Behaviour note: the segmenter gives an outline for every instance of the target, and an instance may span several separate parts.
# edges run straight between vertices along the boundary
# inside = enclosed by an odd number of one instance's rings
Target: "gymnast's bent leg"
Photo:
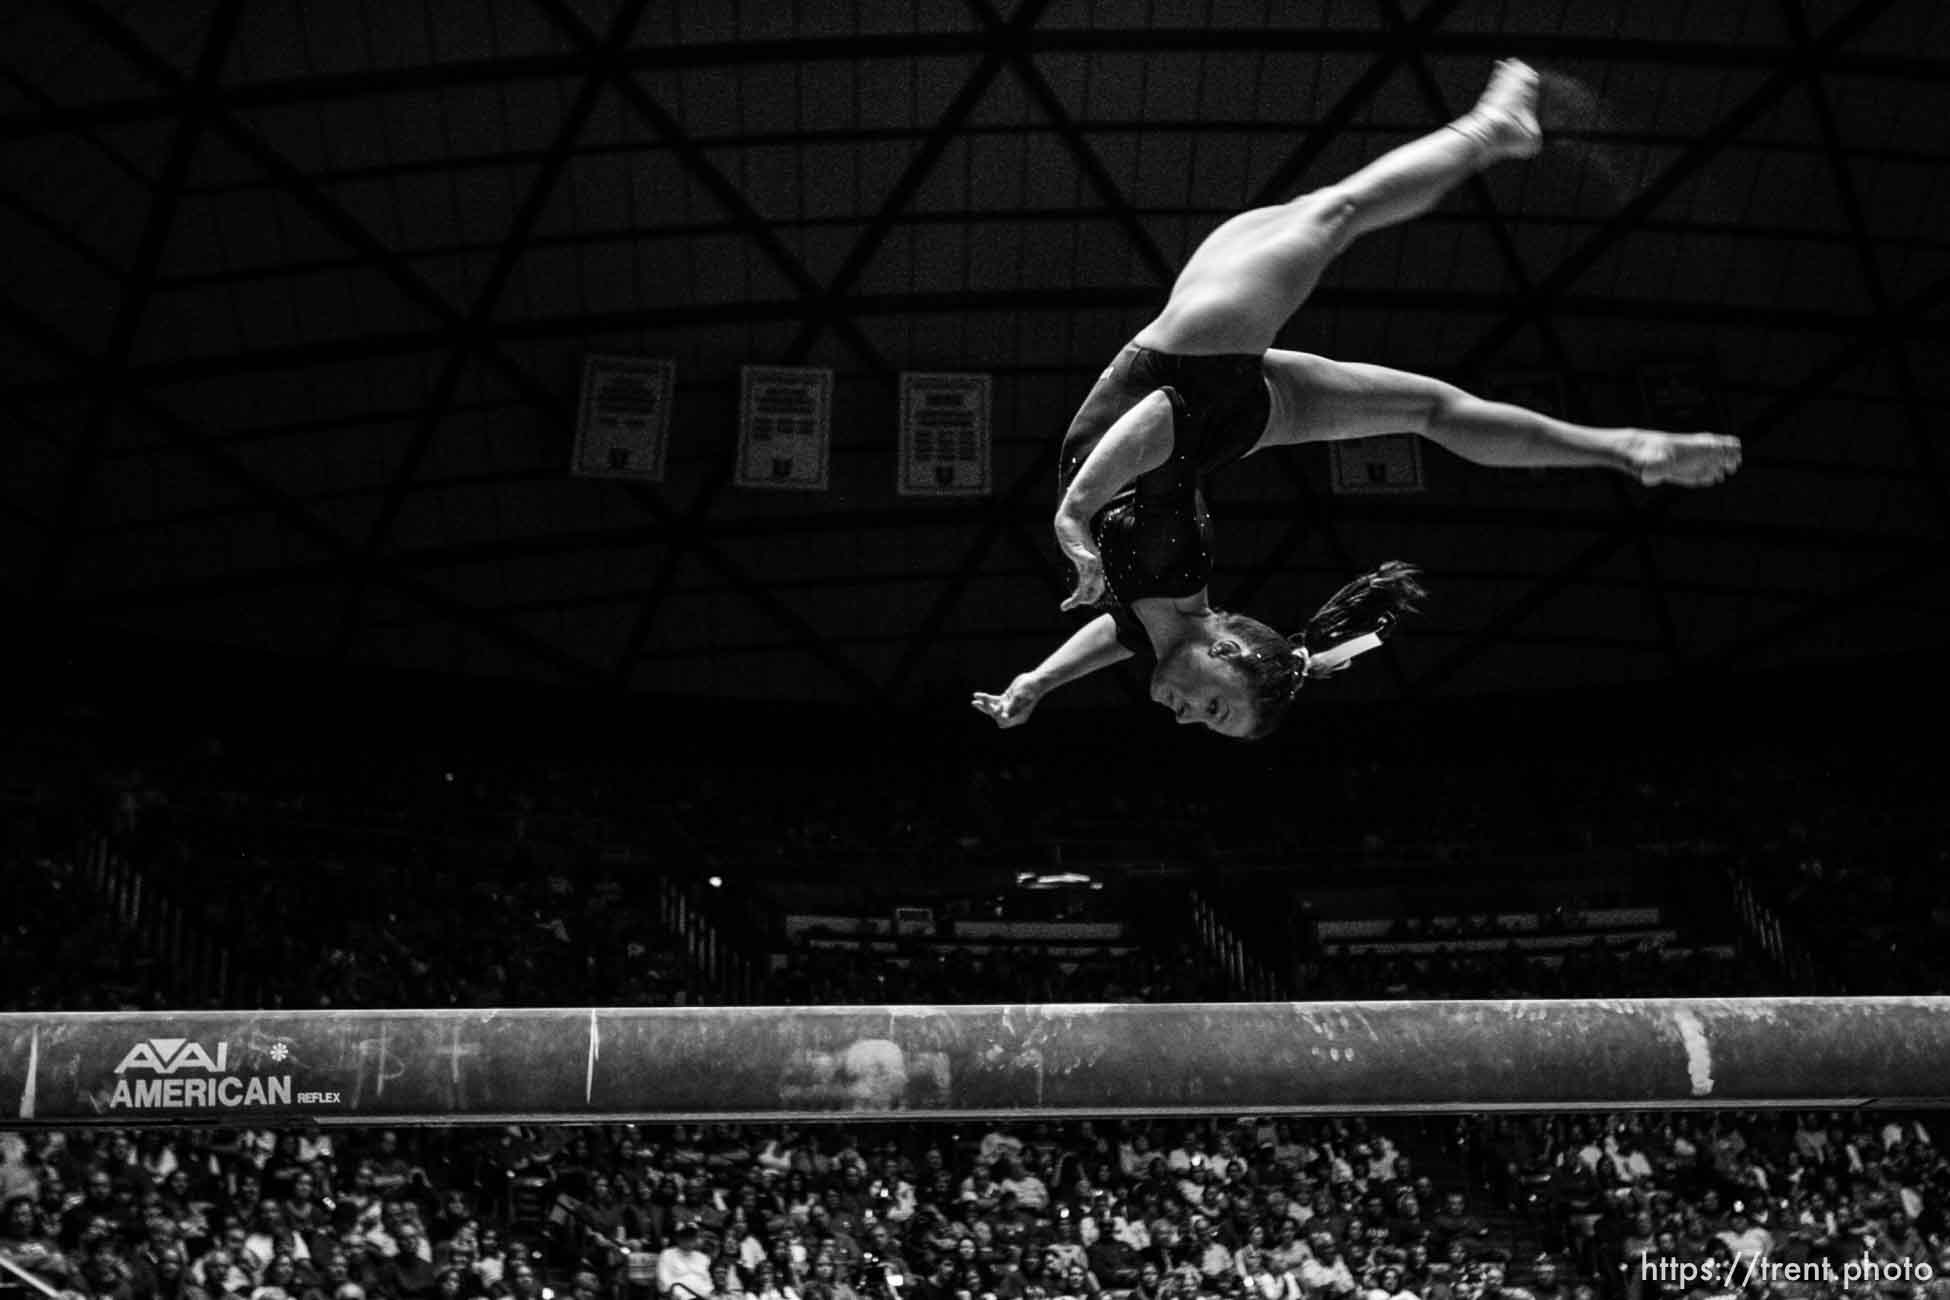
[[[1164,352],[1193,355],[1263,352],[1312,290],[1328,263],[1361,234],[1405,221],[1430,209],[1456,185],[1500,159],[1533,156],[1542,144],[1534,109],[1538,75],[1522,62],[1503,61],[1476,106],[1459,120],[1382,156],[1344,180],[1281,204],[1247,211],[1223,223],[1202,242],[1176,280],[1165,310],[1136,337],[1140,345]]]

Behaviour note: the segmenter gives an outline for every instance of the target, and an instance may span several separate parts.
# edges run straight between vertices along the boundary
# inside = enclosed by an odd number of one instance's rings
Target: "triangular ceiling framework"
[[[894,363],[904,363],[908,360],[903,353],[903,347],[914,347],[909,343],[901,343],[902,337],[910,337],[914,333],[903,328],[898,316],[878,316],[872,332],[879,354]],[[1450,212],[1442,218],[1451,222],[1459,222],[1466,233],[1457,235],[1457,245],[1460,249],[1465,244],[1475,250],[1465,253],[1472,262],[1487,260],[1482,251],[1486,246],[1488,235],[1468,210],[1462,210],[1460,206],[1455,212]],[[1399,317],[1385,310],[1377,310],[1377,304],[1370,303],[1361,310],[1361,315],[1373,322],[1373,328],[1365,327],[1354,332],[1366,342],[1362,345],[1367,348],[1367,341],[1386,347],[1388,339],[1398,332],[1390,326],[1390,322],[1396,322]],[[538,364],[530,364],[530,371],[545,375],[547,383],[558,392],[564,388],[561,377],[569,373],[569,368],[552,361],[564,353],[565,338],[558,341],[551,341],[547,356]],[[1788,365],[1774,370],[1774,374],[1785,374],[1790,377],[1820,364],[1822,352],[1812,348],[1804,338],[1795,342],[1799,350],[1790,349],[1786,355],[1792,359]],[[1573,294],[1578,300],[1578,309],[1582,312],[1603,312],[1603,298],[1596,296],[1580,283]],[[1638,329],[1642,335],[1651,335],[1650,322],[1655,319],[1654,312],[1666,301],[1657,294],[1652,294],[1647,308],[1653,308],[1642,315]],[[735,357],[719,357],[725,347],[735,350],[738,342],[728,333],[716,346],[719,350],[712,354],[712,361],[716,361],[714,368],[720,372],[725,372],[725,359],[735,362]],[[1323,303],[1322,306],[1329,309],[1322,315],[1322,322],[1327,331],[1336,331],[1340,322],[1345,316],[1345,308],[1332,308],[1332,304]],[[1107,267],[1103,277],[1113,285],[1137,285],[1139,278],[1112,267]],[[1083,308],[1078,308],[1078,327],[1082,327],[1083,321],[1098,322],[1111,315],[1097,308]],[[1562,320],[1558,320],[1558,325],[1572,335],[1572,345],[1578,345],[1578,314],[1571,312]],[[829,253],[829,264],[809,271],[817,283],[829,283],[833,274],[833,253]],[[1620,339],[1625,339],[1632,327],[1626,318],[1621,318],[1616,322],[1607,322],[1607,328],[1616,333]],[[903,249],[899,248],[900,232],[894,232],[887,241],[887,245],[879,255],[900,255]],[[1444,351],[1451,351],[1455,345],[1441,345],[1441,347],[1432,347],[1426,343],[1419,343],[1412,350],[1422,354],[1425,350],[1432,357]],[[1863,384],[1884,384],[1886,380],[1862,374],[1854,374],[1849,380],[1849,384],[1856,386]],[[1661,219],[1683,227],[1690,219],[1688,214],[1671,214],[1671,212],[1661,212]],[[1023,339],[1028,339],[1042,326],[1036,321],[1034,330],[1029,319],[1025,317],[1018,331]],[[1028,361],[1034,361],[1034,357],[1028,353],[1015,353],[1009,349],[990,349],[998,355],[1019,355]],[[1723,513],[1714,506],[1714,502],[1699,508],[1703,516],[1719,516]],[[1214,133],[1208,143],[1222,146],[1228,142],[1228,133]],[[1528,201],[1520,190],[1511,201],[1520,211]],[[835,311],[835,324],[838,324],[844,315],[844,300],[840,300]],[[1511,357],[1516,357],[1525,351],[1525,345],[1520,343],[1511,350]],[[1108,150],[1102,146],[1098,146],[1097,151],[1109,167]],[[580,222],[587,222],[588,218],[571,214],[567,220],[573,224]],[[1886,257],[1886,246],[1881,243],[1878,235],[1878,257]],[[1507,195],[1498,195],[1498,208],[1507,210],[1505,203]],[[1046,146],[1050,133],[1042,133],[1043,137],[1036,146]],[[1081,130],[1093,140],[1092,131],[1087,122]],[[802,250],[788,240],[788,249],[797,253]],[[732,298],[724,305],[728,308],[734,308],[738,298]],[[385,295],[395,291],[391,284],[382,289]],[[1000,222],[991,222],[992,230],[1001,230]],[[534,352],[543,353],[542,345],[535,343]],[[1404,247],[1409,248],[1419,248],[1414,244],[1408,244],[1404,235]],[[1006,212],[991,209],[998,216],[1006,216]],[[819,343],[816,349],[825,349],[828,343]],[[1040,520],[1032,520],[1032,526],[1038,529]],[[975,212],[976,217],[987,216],[987,212]],[[1154,236],[1154,240],[1163,244],[1162,236]],[[1633,249],[1644,248],[1644,244],[1634,244]],[[1201,203],[1210,199],[1195,199],[1194,203]],[[858,224],[854,224],[854,230],[864,231]],[[1520,237],[1523,233],[1520,223],[1517,229]],[[766,327],[766,337],[770,337],[770,327]],[[831,333],[831,329],[823,329],[822,334]],[[265,372],[265,378],[271,378],[271,372]],[[1433,232],[1416,232],[1416,234],[1433,234]],[[1354,353],[1361,353],[1361,347],[1357,347]],[[1008,569],[1008,563],[1004,563],[1001,569]],[[987,333],[987,328],[974,333]],[[1009,547],[1014,549],[1014,542],[1008,542]],[[1697,331],[1687,331],[1690,337]],[[448,433],[443,433],[443,445]],[[911,271],[910,275],[917,275],[918,271]],[[579,310],[579,306],[572,305],[574,310]],[[1184,39],[1184,37],[1172,37],[1172,39]],[[1213,215],[1220,211],[1215,207]],[[803,265],[804,257],[798,257]],[[1552,497],[1552,501],[1558,501],[1558,497]],[[1762,479],[1754,478],[1756,484]],[[1201,142],[1201,153],[1205,142]],[[1076,329],[1071,329],[1071,333],[1076,333]],[[1607,334],[1607,344],[1611,335]],[[1661,546],[1661,554],[1666,549]],[[820,351],[814,352],[816,358]],[[1630,570],[1630,565],[1626,565],[1626,569]],[[1193,37],[1198,34],[1193,31]],[[1447,323],[1444,331],[1447,333]],[[1689,505],[1689,511],[1694,508]],[[958,619],[955,626],[959,626]]]

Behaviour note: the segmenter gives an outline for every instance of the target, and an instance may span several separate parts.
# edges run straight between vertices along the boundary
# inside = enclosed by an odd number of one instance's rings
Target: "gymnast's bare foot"
[[[1537,113],[1540,78],[1535,70],[1521,61],[1505,59],[1497,62],[1489,83],[1476,105],[1463,121],[1470,124],[1470,132],[1481,140],[1491,159],[1529,158],[1538,155],[1542,146],[1542,132]]]
[[[1627,454],[1632,473],[1646,486],[1666,484],[1687,487],[1716,486],[1739,469],[1742,457],[1742,443],[1737,437],[1706,433],[1676,434],[1651,431],[1636,431],[1629,436]]]

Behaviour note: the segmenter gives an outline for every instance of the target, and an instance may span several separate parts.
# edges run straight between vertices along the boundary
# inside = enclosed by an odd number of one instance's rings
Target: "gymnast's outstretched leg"
[[[1571,423],[1514,405],[1482,399],[1448,383],[1430,377],[1371,364],[1346,362],[1273,348],[1261,360],[1272,404],[1266,430],[1255,449],[1398,434],[1417,434],[1474,463],[1497,467],[1603,468],[1621,472],[1647,485],[1714,486],[1741,468],[1742,444],[1738,438],[1709,432],[1678,433],[1632,428],[1598,428]]]
[[[1536,115],[1537,73],[1521,62],[1502,61],[1475,108],[1451,124],[1385,154],[1342,181],[1278,205],[1250,210],[1228,220],[1202,242],[1176,280],[1165,310],[1136,337],[1140,346],[1182,355],[1258,353],[1270,347],[1279,329],[1307,298],[1331,259],[1362,234],[1405,221],[1429,210],[1456,185],[1500,159],[1533,156],[1542,145]]]

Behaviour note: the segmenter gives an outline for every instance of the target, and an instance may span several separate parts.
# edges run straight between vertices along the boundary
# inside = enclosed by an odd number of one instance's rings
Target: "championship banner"
[[[1416,493],[1423,489],[1422,464],[1419,440],[1415,435],[1387,435],[1329,444],[1333,469],[1332,482],[1334,493],[1343,495]]]
[[[991,490],[991,422],[992,378],[985,374],[903,372],[900,379],[900,451],[896,492],[903,496],[982,496]]]
[[[674,361],[618,356],[590,355],[585,360],[577,428],[571,467],[572,475],[662,482],[671,408],[674,392]]]
[[[829,478],[833,373],[830,369],[764,366],[749,366],[742,368],[741,421],[735,484],[741,487],[798,490],[826,490]]]

